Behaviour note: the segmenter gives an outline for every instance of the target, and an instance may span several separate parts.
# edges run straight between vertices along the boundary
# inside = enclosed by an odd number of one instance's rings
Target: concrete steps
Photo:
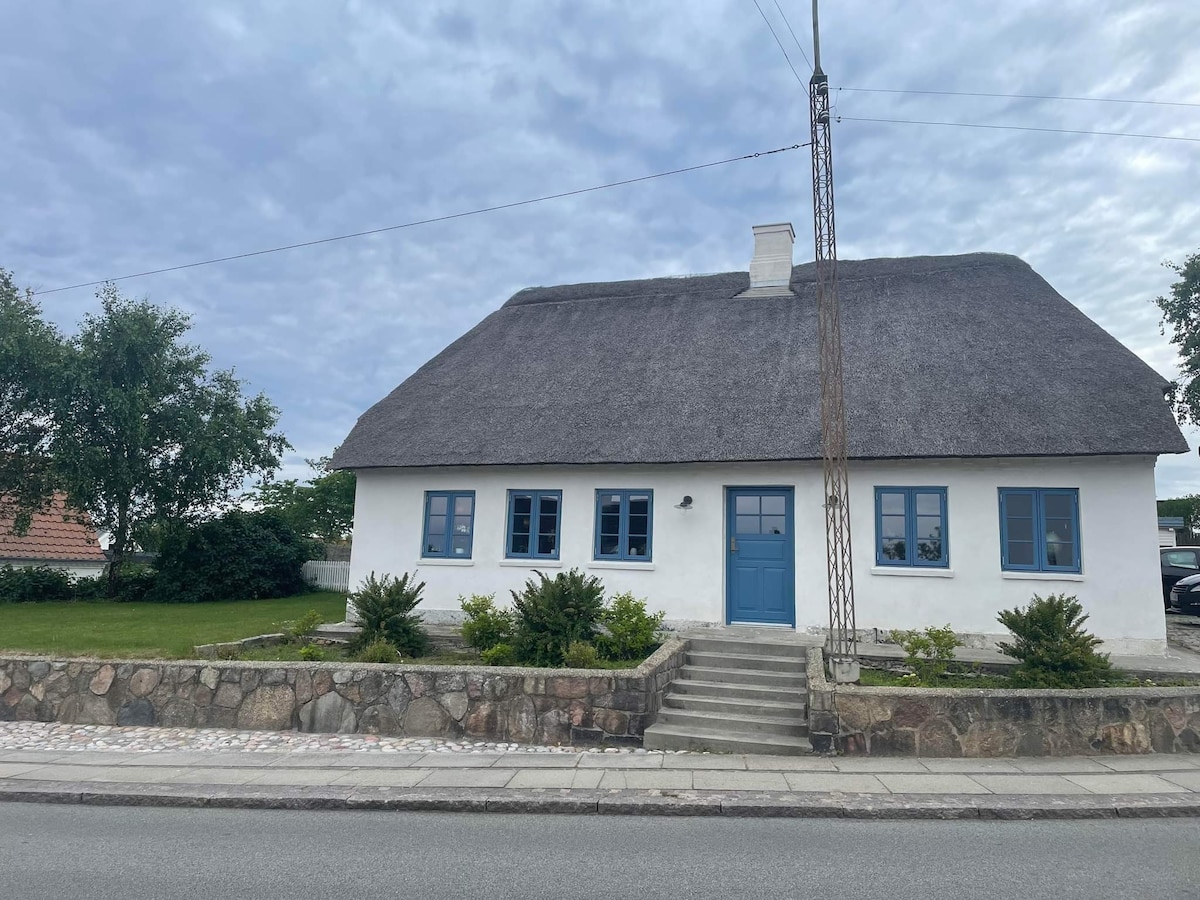
[[[708,636],[690,640],[685,663],[666,692],[655,722],[645,732],[644,744],[647,749],[702,750],[721,752],[776,754],[798,754],[812,751],[807,738],[806,647],[798,642],[754,640]]]

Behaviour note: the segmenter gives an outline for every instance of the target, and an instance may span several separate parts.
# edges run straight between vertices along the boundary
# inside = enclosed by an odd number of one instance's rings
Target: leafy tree
[[[182,341],[191,324],[185,314],[124,297],[110,284],[100,291],[101,314],[85,317],[79,334],[67,342],[62,385],[51,400],[55,431],[51,445],[54,473],[73,507],[88,511],[95,525],[112,533],[108,594],[117,594],[121,567],[139,534],[156,526],[192,522],[232,504],[232,493],[249,477],[266,475],[278,467],[281,453],[291,445],[275,430],[279,411],[261,394],[246,400],[232,370],[209,372],[210,355]]]
[[[1200,529],[1200,494],[1192,494],[1184,497],[1157,501],[1157,514],[1161,517],[1182,517],[1189,536]]]
[[[344,540],[350,533],[353,523],[356,480],[353,472],[331,470],[331,456],[305,461],[316,474],[306,482],[290,479],[264,482],[250,495],[262,509],[272,511],[290,523],[299,533],[330,543]]]
[[[45,506],[54,490],[49,449],[55,426],[49,412],[62,358],[63,341],[56,329],[42,320],[39,309],[30,292],[18,290],[7,270],[0,269],[0,518],[14,518],[14,531],[19,534],[27,530],[33,512]]]
[[[1173,385],[1169,396],[1180,423],[1200,424],[1200,333],[1200,251],[1186,258],[1182,265],[1169,262],[1163,263],[1179,277],[1171,287],[1169,296],[1157,298],[1155,302],[1162,314],[1162,326],[1164,333],[1169,324],[1172,333],[1170,339],[1181,357],[1181,379]]]

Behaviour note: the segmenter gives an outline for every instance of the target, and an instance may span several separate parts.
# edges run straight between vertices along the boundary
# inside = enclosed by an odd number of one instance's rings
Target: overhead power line
[[[761,6],[757,0],[752,0],[764,22],[770,31],[797,81],[802,87],[806,87],[805,83],[795,68],[783,44],[775,30],[763,11]]]
[[[838,91],[869,93],[902,94],[987,98],[1020,99],[1128,104],[1136,104],[1177,107],[1200,108],[1200,102],[1191,102],[1122,98],[1045,95],[983,92],[906,89],[878,89],[851,87],[836,87]]]
[[[1092,130],[1069,129],[978,123],[948,122],[848,116],[838,115],[837,120],[895,124],[978,128],[985,129],[1025,131],[1047,133],[1121,137],[1176,141],[1200,143],[1200,137],[1175,136],[1139,133],[1115,132]]]
[[[774,0],[775,5],[795,43],[797,48],[808,66],[809,70],[813,70],[813,64],[808,58],[803,47],[796,36],[785,13],[779,3],[779,0]]]
[[[70,290],[215,264],[336,242],[505,210],[628,185],[800,149],[808,144],[796,144],[711,162],[574,190],[553,194],[399,224],[270,248],[117,276],[35,292],[38,296]]]

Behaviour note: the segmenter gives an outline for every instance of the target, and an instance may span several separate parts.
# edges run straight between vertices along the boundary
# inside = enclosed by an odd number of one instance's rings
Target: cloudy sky
[[[460,212],[806,142],[808,101],[752,0],[506,0],[504,4],[443,0],[292,0],[92,3],[42,0],[0,7],[0,264],[36,291]],[[851,121],[850,116],[1200,137],[1200,106],[1200,91],[1200,5],[1190,0],[929,0],[840,0],[823,11],[823,58],[843,119],[834,136],[840,254],[843,258],[990,251],[1018,253],[1076,304],[1165,376],[1174,377],[1175,361],[1152,302],[1173,280],[1160,263],[1200,250],[1200,143]],[[754,224],[791,220],[798,226],[797,263],[811,258],[809,158],[800,150],[596,193],[369,237],[125,281],[121,289],[191,313],[194,340],[282,408],[282,426],[296,448],[285,472],[303,475],[302,458],[329,453],[365,408],[522,286],[746,269]],[[1160,105],[870,93],[848,88],[962,91],[1154,100]],[[1159,496],[1200,491],[1200,461],[1194,453],[1159,461]],[[97,305],[92,288],[42,296],[45,314],[68,329]],[[811,59],[808,0],[778,0]],[[809,71],[773,0],[759,0],[804,79]]]

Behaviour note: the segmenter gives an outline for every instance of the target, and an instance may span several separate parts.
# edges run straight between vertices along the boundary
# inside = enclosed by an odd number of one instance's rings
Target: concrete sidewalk
[[[24,749],[0,751],[0,800],[41,802],[302,809],[359,809],[890,818],[1078,818],[1200,816],[1200,756],[1177,755],[996,760],[793,757],[647,752],[402,752],[162,750],[153,752]]]

